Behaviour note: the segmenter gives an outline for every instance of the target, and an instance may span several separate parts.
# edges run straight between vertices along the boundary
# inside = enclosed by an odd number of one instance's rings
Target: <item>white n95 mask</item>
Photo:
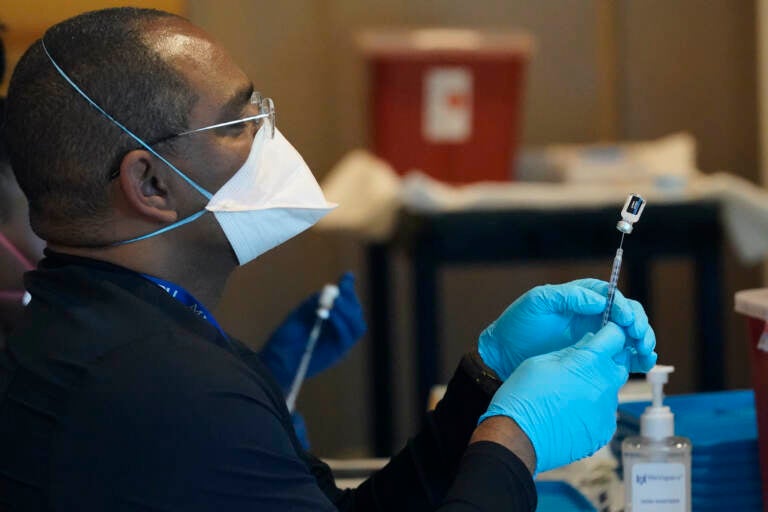
[[[273,139],[268,134],[271,128],[266,120],[256,134],[248,157],[240,169],[215,193],[206,206],[206,210],[213,212],[241,265],[246,263],[309,228],[336,206],[326,200],[310,169],[298,152],[276,128]]]

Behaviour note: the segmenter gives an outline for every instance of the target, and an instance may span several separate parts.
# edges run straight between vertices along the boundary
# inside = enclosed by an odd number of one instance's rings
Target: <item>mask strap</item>
[[[161,234],[194,221],[199,218],[207,212],[205,209],[158,230],[138,237],[123,241],[112,243],[111,246],[117,246],[139,241],[147,239]]]
[[[21,264],[25,271],[33,270],[35,266],[27,257],[23,255],[19,249],[13,244],[10,241],[4,234],[0,232],[0,245],[4,248]]]
[[[208,200],[212,199],[212,194],[207,191],[188,177],[131,131],[103,109],[94,101],[69,77],[53,58],[49,52],[44,42],[44,38],[41,38],[41,44],[45,53],[56,70],[69,84],[78,93],[93,107],[127,134],[143,147],[167,165],[203,196]]]

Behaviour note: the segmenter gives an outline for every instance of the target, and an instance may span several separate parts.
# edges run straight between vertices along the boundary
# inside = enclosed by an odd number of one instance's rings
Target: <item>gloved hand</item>
[[[313,376],[332,366],[343,358],[348,351],[360,338],[367,329],[360,304],[354,288],[354,275],[347,271],[338,281],[339,293],[330,312],[330,316],[324,322],[308,368],[307,377]],[[260,359],[271,371],[284,391],[290,388],[316,319],[316,310],[318,305],[319,293],[315,293],[298,306],[273,333],[259,354]]]
[[[602,315],[607,303],[608,283],[595,279],[583,279],[564,284],[539,286],[527,292],[510,305],[501,316],[481,333],[478,343],[479,353],[484,362],[504,381],[527,358],[561,349],[574,344],[589,332],[595,333],[601,327]],[[654,366],[657,356],[654,352],[656,340],[644,309],[638,302],[626,299],[617,289],[610,317],[611,321],[622,327],[625,332],[630,353],[627,359],[628,370],[632,372],[645,372]]]
[[[496,392],[486,413],[481,416],[480,422],[489,417],[501,415],[512,418],[528,436],[536,454],[538,472],[556,468],[592,454],[609,441],[615,431],[619,389],[628,379],[628,371],[621,361],[626,355],[624,330],[610,322],[596,334],[588,334],[573,346],[557,351],[529,358],[512,374]]]

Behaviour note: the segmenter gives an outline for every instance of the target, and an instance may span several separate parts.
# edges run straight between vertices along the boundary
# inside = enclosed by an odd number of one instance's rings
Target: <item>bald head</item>
[[[28,49],[14,71],[9,88],[7,134],[14,173],[30,204],[30,219],[37,234],[48,241],[75,246],[102,245],[110,236],[98,228],[108,223],[110,212],[110,184],[125,154],[139,146],[136,142],[87,103],[56,71],[38,41]],[[119,8],[86,13],[55,25],[44,36],[46,48],[62,69],[103,109],[144,140],[159,139],[187,129],[187,117],[196,100],[194,91],[172,63],[173,35],[182,26],[188,31],[198,30],[183,18],[156,10]],[[174,147],[171,141],[162,151],[172,154]]]

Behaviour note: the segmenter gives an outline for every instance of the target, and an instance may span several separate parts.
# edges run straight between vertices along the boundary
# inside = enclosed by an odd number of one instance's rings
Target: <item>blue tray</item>
[[[717,392],[670,396],[665,398],[665,405],[669,406],[675,415],[675,434],[690,438],[695,451],[704,454],[710,451],[719,452],[724,445],[733,443],[730,448],[741,446],[743,449],[747,444],[757,442],[757,428],[754,401],[754,393],[750,390],[734,391]],[[639,431],[640,417],[650,402],[632,402],[619,405],[619,422],[624,428]]]
[[[697,512],[703,511],[716,510],[720,512],[727,511],[742,512],[755,511],[762,512],[762,501],[760,496],[748,498],[733,500],[724,499],[720,500],[716,500],[700,499],[694,496],[692,499],[693,510]]]
[[[537,512],[596,512],[596,508],[578,491],[573,487],[567,483],[562,481],[535,481],[538,494],[538,501]]]
[[[713,464],[707,465],[697,465],[695,460],[691,472],[693,483],[720,485],[759,485],[761,481],[760,476],[760,469],[758,463],[739,465],[728,465],[724,464],[719,466]]]

